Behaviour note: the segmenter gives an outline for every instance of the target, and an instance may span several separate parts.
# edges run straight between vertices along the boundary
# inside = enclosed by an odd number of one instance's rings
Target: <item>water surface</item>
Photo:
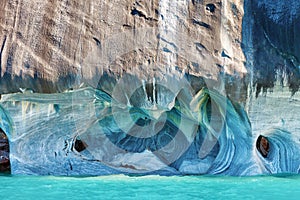
[[[170,177],[158,176],[131,176],[117,175],[94,177],[64,177],[42,176],[5,176],[0,177],[1,190],[0,188],[0,198],[3,199],[92,199],[184,199],[242,199],[298,199],[300,195],[300,176],[292,176],[288,175],[276,176],[240,177],[209,176],[174,176]]]

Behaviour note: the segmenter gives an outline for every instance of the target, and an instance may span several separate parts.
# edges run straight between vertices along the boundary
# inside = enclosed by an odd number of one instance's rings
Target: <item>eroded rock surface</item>
[[[100,0],[2,0],[0,7],[0,94],[23,92],[23,94],[4,94],[1,99],[0,126],[9,138],[0,137],[1,171],[9,170],[9,139],[13,148],[11,154],[12,172],[16,174],[109,174],[123,172],[164,169],[172,174],[200,174],[207,173],[216,174],[249,175],[265,173],[298,173],[299,158],[294,156],[299,152],[297,114],[291,114],[288,105],[297,111],[297,92],[300,86],[299,41],[297,34],[300,29],[299,16],[300,5],[297,1],[261,0],[182,0],[178,1],[160,0],[141,1],[129,0],[104,1]],[[210,101],[197,93],[204,87],[229,96],[232,101],[218,95],[219,102],[228,103],[225,107],[220,103],[221,113],[225,127],[223,135],[217,135],[214,128],[207,127],[207,121],[218,123],[210,114],[202,115],[210,106],[194,111],[192,105],[201,105]],[[180,132],[177,148],[163,149],[169,141],[174,139],[176,130]],[[202,142],[207,132],[203,129],[209,128],[216,145],[208,145]],[[252,126],[242,108],[235,101],[245,104]],[[185,151],[173,160],[168,152]],[[149,138],[133,137],[131,133],[146,133]],[[268,132],[261,131],[275,125],[288,130],[272,129]],[[194,119],[195,116],[208,116],[205,120]],[[110,141],[117,148],[105,148]],[[202,156],[201,147],[210,154]],[[88,89],[71,90],[89,85]],[[157,153],[161,148],[166,152],[162,155]],[[91,149],[96,151],[94,155],[89,154]],[[99,140],[104,144],[99,148]],[[94,127],[99,124],[100,131]],[[190,111],[195,114],[186,116]],[[55,93],[50,95],[38,93]]]
[[[243,78],[247,71],[244,65],[245,58],[241,46],[242,37],[243,1],[231,0],[202,0],[182,1],[152,0],[148,1],[120,0],[105,1],[95,0],[80,1],[74,0],[2,0],[0,7],[0,93],[7,93],[18,92],[20,87],[43,93],[61,92],[67,89],[79,87],[82,82],[96,88],[101,77],[109,85],[125,73],[130,73],[149,83],[153,82],[153,76],[160,81],[167,74],[181,73],[187,77],[193,88],[197,91],[203,86],[199,77],[215,80],[220,79],[220,74],[228,74],[227,88],[233,87],[237,90],[245,90],[243,84]],[[232,86],[232,79],[239,80],[239,87]],[[113,77],[113,80],[107,78],[103,74]]]
[[[253,72],[253,83],[257,88],[256,97],[261,91],[265,92],[269,89],[274,87],[276,80],[279,80],[283,86],[284,79],[287,79],[287,85],[293,94],[298,91],[300,84],[300,73],[299,69],[300,63],[300,50],[299,48],[300,40],[298,36],[300,28],[300,5],[299,1],[285,0],[287,1],[257,0],[254,1],[246,0],[244,1],[245,9],[245,13],[243,21],[243,38],[244,50],[246,58],[247,67]]]

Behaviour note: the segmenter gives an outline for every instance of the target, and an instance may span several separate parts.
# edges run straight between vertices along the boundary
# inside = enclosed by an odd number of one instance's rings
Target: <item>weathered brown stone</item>
[[[104,1],[100,0],[2,0],[0,8],[0,93],[18,92],[20,88],[28,88],[36,92],[60,92],[67,89],[79,87],[80,83],[87,83],[95,87],[105,71],[117,79],[124,73],[134,73],[141,79],[148,81],[155,77],[161,77],[175,70],[197,77],[205,77],[211,79],[217,79],[221,71],[233,76],[243,77],[246,72],[244,64],[244,55],[241,48],[241,29],[243,14],[243,1],[224,0],[182,1],[151,0],[147,1],[121,0]]]

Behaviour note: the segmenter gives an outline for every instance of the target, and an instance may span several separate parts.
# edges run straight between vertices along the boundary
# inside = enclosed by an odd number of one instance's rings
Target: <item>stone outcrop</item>
[[[216,80],[224,73],[238,80],[242,79],[247,72],[244,64],[245,58],[241,46],[242,37],[243,1],[231,0],[202,0],[182,1],[152,0],[148,1],[120,0],[105,1],[95,0],[80,1],[74,0],[2,0],[0,8],[0,93],[7,93],[18,92],[20,87],[43,93],[60,92],[65,90],[78,87],[84,83],[97,87],[99,81],[103,74],[116,80],[125,73],[130,73],[147,82],[152,82],[153,78],[162,79],[165,75],[178,73],[187,76],[194,89],[199,90],[202,86],[199,77]],[[110,81],[104,76],[105,82]],[[232,83],[226,85],[230,88]]]
[[[248,114],[251,121],[253,134],[261,134],[262,131],[272,127],[279,127],[283,129],[288,130],[296,136],[299,131],[298,119],[299,95],[300,76],[299,65],[300,54],[299,47],[300,42],[297,36],[300,29],[300,5],[299,1],[285,0],[287,1],[257,0],[244,0],[244,7],[245,12],[243,20],[243,48],[246,59],[246,65],[250,72],[250,80],[253,85],[253,95],[248,97]]]
[[[200,0],[182,1],[154,0],[146,1],[124,0],[103,1],[97,0],[78,1],[72,0],[2,0],[0,7],[0,94],[11,93],[27,90],[43,93],[60,92],[86,85],[100,88],[106,91],[111,91],[120,77],[127,73],[132,74],[138,79],[153,87],[153,77],[160,81],[167,75],[185,77],[195,92],[207,84],[221,91],[225,89],[227,94],[233,99],[243,103],[249,102],[249,98],[274,87],[275,81],[279,79],[282,85],[286,82],[292,93],[297,92],[300,84],[299,59],[299,39],[296,34],[300,27],[299,12],[300,6],[297,1],[243,0]]]
[[[162,169],[164,173],[249,175],[265,173],[299,173],[299,145],[297,136],[298,128],[299,88],[300,84],[299,41],[298,36],[300,3],[290,0],[283,1],[265,0],[152,0],[148,1],[122,0],[107,1],[103,0],[2,0],[0,7],[0,94],[4,94],[0,102],[0,171],[10,171],[14,174],[41,174],[72,175],[86,174],[93,175],[126,172],[140,172],[146,169],[152,172]],[[275,125],[280,128],[262,131]]]
[[[256,97],[261,91],[265,92],[269,89],[274,87],[276,80],[280,80],[282,87],[285,78],[288,86],[293,94],[298,91],[300,84],[300,73],[299,69],[300,63],[300,48],[299,50],[300,38],[297,36],[300,29],[300,2],[291,0],[283,1],[261,0],[249,1],[251,0],[245,0],[245,13],[243,21],[243,44],[245,44],[244,49],[248,69],[252,72],[253,84],[256,85]]]

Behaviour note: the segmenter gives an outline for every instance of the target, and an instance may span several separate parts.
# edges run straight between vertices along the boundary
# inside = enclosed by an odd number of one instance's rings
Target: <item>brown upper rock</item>
[[[241,46],[242,37],[243,1],[235,0],[201,0],[184,1],[152,0],[146,1],[124,0],[113,0],[109,1],[93,0],[2,0],[0,8],[0,93],[18,92],[20,88],[26,88],[38,92],[61,92],[67,89],[79,87],[83,82],[97,88],[100,78],[106,73],[116,81],[125,73],[130,73],[147,82],[152,82],[153,78],[162,79],[165,75],[177,73],[190,76],[189,81],[194,81],[193,77],[202,77],[216,81],[222,73],[239,78],[243,77],[247,71],[244,65],[245,58]],[[198,80],[194,88],[197,89]],[[103,82],[111,81],[108,79]]]

